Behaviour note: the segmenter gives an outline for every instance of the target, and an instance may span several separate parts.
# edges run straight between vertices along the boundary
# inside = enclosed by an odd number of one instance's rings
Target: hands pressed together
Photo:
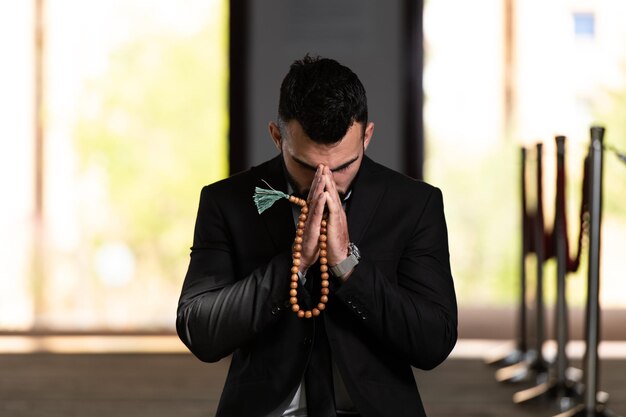
[[[305,223],[301,255],[300,273],[305,273],[307,269],[317,261],[320,255],[320,250],[318,244],[320,233],[320,225],[326,208],[328,213],[327,222],[327,246],[325,255],[330,266],[336,265],[348,257],[349,236],[346,215],[341,202],[332,173],[328,167],[320,164],[318,167],[307,198],[307,202],[309,209],[309,214]],[[347,279],[347,276],[342,278]]]

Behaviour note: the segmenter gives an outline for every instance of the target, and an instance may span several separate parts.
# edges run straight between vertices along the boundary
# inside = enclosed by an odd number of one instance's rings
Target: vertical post
[[[404,0],[404,62],[402,75],[404,79],[403,116],[404,131],[403,136],[403,169],[405,174],[416,179],[423,179],[424,141],[423,100],[423,85],[422,78],[424,62],[423,41],[423,0]]]
[[[503,355],[502,354],[490,355],[485,358],[485,363],[491,365],[503,365],[506,367],[517,364],[527,359],[528,353],[527,307],[526,303],[527,291],[527,277],[526,260],[527,256],[530,251],[530,222],[527,210],[527,182],[526,184],[527,149],[523,146],[521,147],[520,174],[519,182],[520,184],[520,223],[521,228],[520,263],[520,279],[519,308],[517,320],[517,333],[514,349],[510,352]],[[500,378],[502,372],[498,371],[496,378],[502,382]],[[510,379],[507,371],[505,379]]]
[[[536,202],[537,206],[534,227],[534,233],[536,260],[536,292],[535,296],[536,306],[536,351],[537,357],[534,363],[533,369],[540,371],[546,371],[546,366],[543,357],[542,349],[545,340],[544,323],[543,282],[543,272],[545,257],[543,201],[543,186],[542,151],[543,145],[539,142],[536,146],[537,167],[536,186],[537,193]]]
[[[249,108],[247,104],[249,99],[249,84],[248,80],[249,66],[249,55],[250,51],[249,44],[250,25],[249,10],[250,6],[248,0],[229,0],[229,7],[229,127],[228,137],[229,141],[229,173],[233,174],[247,169],[250,161],[250,153],[248,124]]]
[[[603,163],[603,139],[605,131],[603,127],[595,126],[590,128],[591,138],[589,153],[589,184],[588,195],[584,196],[587,200],[589,213],[588,289],[587,297],[585,334],[586,338],[586,349],[583,361],[584,369],[584,384],[583,403],[566,412],[560,414],[555,417],[617,417],[617,415],[606,409],[604,401],[598,402],[599,361],[598,350],[600,338],[600,310],[599,306],[600,274],[601,220],[602,215]]]
[[[34,181],[33,243],[32,264],[32,283],[35,326],[37,326],[42,313],[43,303],[43,294],[44,248],[44,165],[44,153],[45,149],[44,138],[44,61],[45,43],[44,0],[35,0],[34,7],[34,115],[34,166],[35,170]]]
[[[556,298],[556,334],[557,344],[556,367],[556,376],[559,383],[565,383],[565,371],[567,367],[567,360],[565,350],[567,342],[567,324],[566,319],[567,309],[565,297],[565,279],[567,264],[567,258],[565,238],[565,219],[563,218],[565,199],[564,191],[565,179],[565,136],[556,136],[557,160],[557,175],[559,179],[557,183],[556,211],[554,228],[555,232],[556,254]]]
[[[598,378],[599,371],[598,362],[599,328],[599,282],[600,260],[601,228],[602,200],[603,145],[604,127],[591,127],[590,161],[590,185],[589,206],[589,257],[588,280],[587,311],[587,323],[586,327],[587,341],[585,360],[585,392],[584,403],[587,416],[595,416],[597,404]]]
[[[558,136],[555,138],[557,149],[557,182],[554,231],[557,267],[557,289],[556,312],[556,333],[557,345],[556,368],[556,383],[559,390],[566,386],[566,371],[568,364],[566,352],[566,347],[568,340],[568,327],[566,293],[566,284],[567,260],[568,258],[566,238],[567,234],[565,212],[565,136]],[[565,392],[556,394],[559,396],[564,396]]]
[[[521,215],[522,237],[520,259],[520,295],[518,341],[518,348],[522,355],[525,355],[528,349],[527,334],[527,322],[526,293],[527,282],[526,263],[526,259],[529,247],[528,224],[526,185],[526,148],[522,146],[521,151]]]
[[[522,243],[521,270],[523,283],[521,307],[523,311],[520,317],[520,326],[523,326],[523,345],[526,349],[521,356],[522,361],[498,370],[495,376],[499,382],[517,382],[528,379],[531,375],[535,375],[538,383],[547,378],[547,367],[542,351],[544,340],[543,273],[543,267],[545,254],[544,241],[542,169],[542,143],[537,143],[536,148],[536,162],[535,173],[536,187],[535,210],[533,218],[529,220],[526,210],[526,184],[525,169],[522,169],[522,198],[523,204],[522,211],[524,228],[523,233],[525,237]],[[525,256],[531,252],[531,239],[536,258],[536,290],[535,294],[536,310],[536,337],[534,350],[528,350],[526,343],[526,290],[527,286]],[[515,393],[513,399],[515,403],[525,401],[526,393]],[[522,155],[523,166],[526,166],[526,150],[523,150]]]
[[[503,68],[504,68],[503,75],[504,86],[503,90],[504,94],[503,107],[503,116],[505,136],[508,138],[513,130],[513,126],[515,111],[515,16],[515,0],[504,0],[503,10],[504,8],[503,24],[504,40],[503,44],[504,48],[503,59],[504,57]]]

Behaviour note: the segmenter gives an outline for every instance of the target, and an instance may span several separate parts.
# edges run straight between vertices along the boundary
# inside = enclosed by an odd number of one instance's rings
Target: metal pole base
[[[570,409],[575,405],[580,403],[582,398],[581,394],[577,389],[576,383],[570,381],[560,382],[554,378],[550,378],[549,380],[534,387],[517,392],[513,396],[513,402],[516,404],[522,404],[536,402],[551,402],[556,400],[558,411],[562,412]]]
[[[498,351],[487,355],[484,359],[485,364],[492,366],[496,366],[503,367],[512,365],[520,362],[525,359],[526,352],[523,351],[517,348],[515,348],[507,352]]]
[[[583,376],[584,376],[583,372],[581,369],[573,367],[568,367],[565,371],[565,377],[567,381],[569,381],[573,382],[578,385],[582,385]]]
[[[527,381],[531,379],[532,373],[529,367],[529,362],[520,362],[515,364],[502,368],[496,371],[495,375],[495,379],[499,382],[504,383],[515,383]]]
[[[498,382],[505,383],[516,383],[531,380],[535,375],[535,379],[538,383],[546,381],[548,377],[548,367],[544,360],[534,351],[528,351],[526,354],[526,358],[521,362],[496,370],[495,377]]]
[[[604,403],[598,403],[594,409],[587,410],[584,404],[581,404],[572,409],[554,416],[555,417],[620,417],[620,416],[606,409]],[[606,393],[598,393],[597,395],[604,394]]]

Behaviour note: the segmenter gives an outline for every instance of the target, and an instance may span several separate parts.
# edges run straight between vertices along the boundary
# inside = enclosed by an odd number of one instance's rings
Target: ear
[[[374,130],[374,124],[373,122],[369,122],[365,128],[364,137],[363,142],[364,140],[364,150],[366,150],[372,138]]]
[[[282,150],[282,138],[279,126],[273,121],[271,121],[268,126],[270,135],[275,146],[280,153]]]

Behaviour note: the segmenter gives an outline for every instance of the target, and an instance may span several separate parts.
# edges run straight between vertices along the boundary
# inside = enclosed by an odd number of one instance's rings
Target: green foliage
[[[173,35],[146,36],[123,46],[111,55],[109,69],[102,78],[91,80],[85,90],[84,107],[75,135],[81,170],[85,172],[95,169],[106,174],[101,186],[105,188],[107,218],[102,220],[106,226],[89,231],[87,237],[95,246],[99,241],[114,240],[126,242],[138,258],[140,270],[160,271],[167,279],[180,281],[187,262],[200,188],[227,175],[227,81],[226,30],[222,27],[222,32],[209,28],[191,35]],[[225,19],[216,19],[223,27]]]
[[[427,179],[444,190],[445,208],[448,226],[452,267],[459,304],[479,305],[487,302],[491,304],[509,304],[516,300],[519,278],[520,210],[516,175],[519,171],[517,147],[500,144],[474,158],[456,154],[433,142],[428,161],[435,160],[439,162],[427,164],[428,172]]]

